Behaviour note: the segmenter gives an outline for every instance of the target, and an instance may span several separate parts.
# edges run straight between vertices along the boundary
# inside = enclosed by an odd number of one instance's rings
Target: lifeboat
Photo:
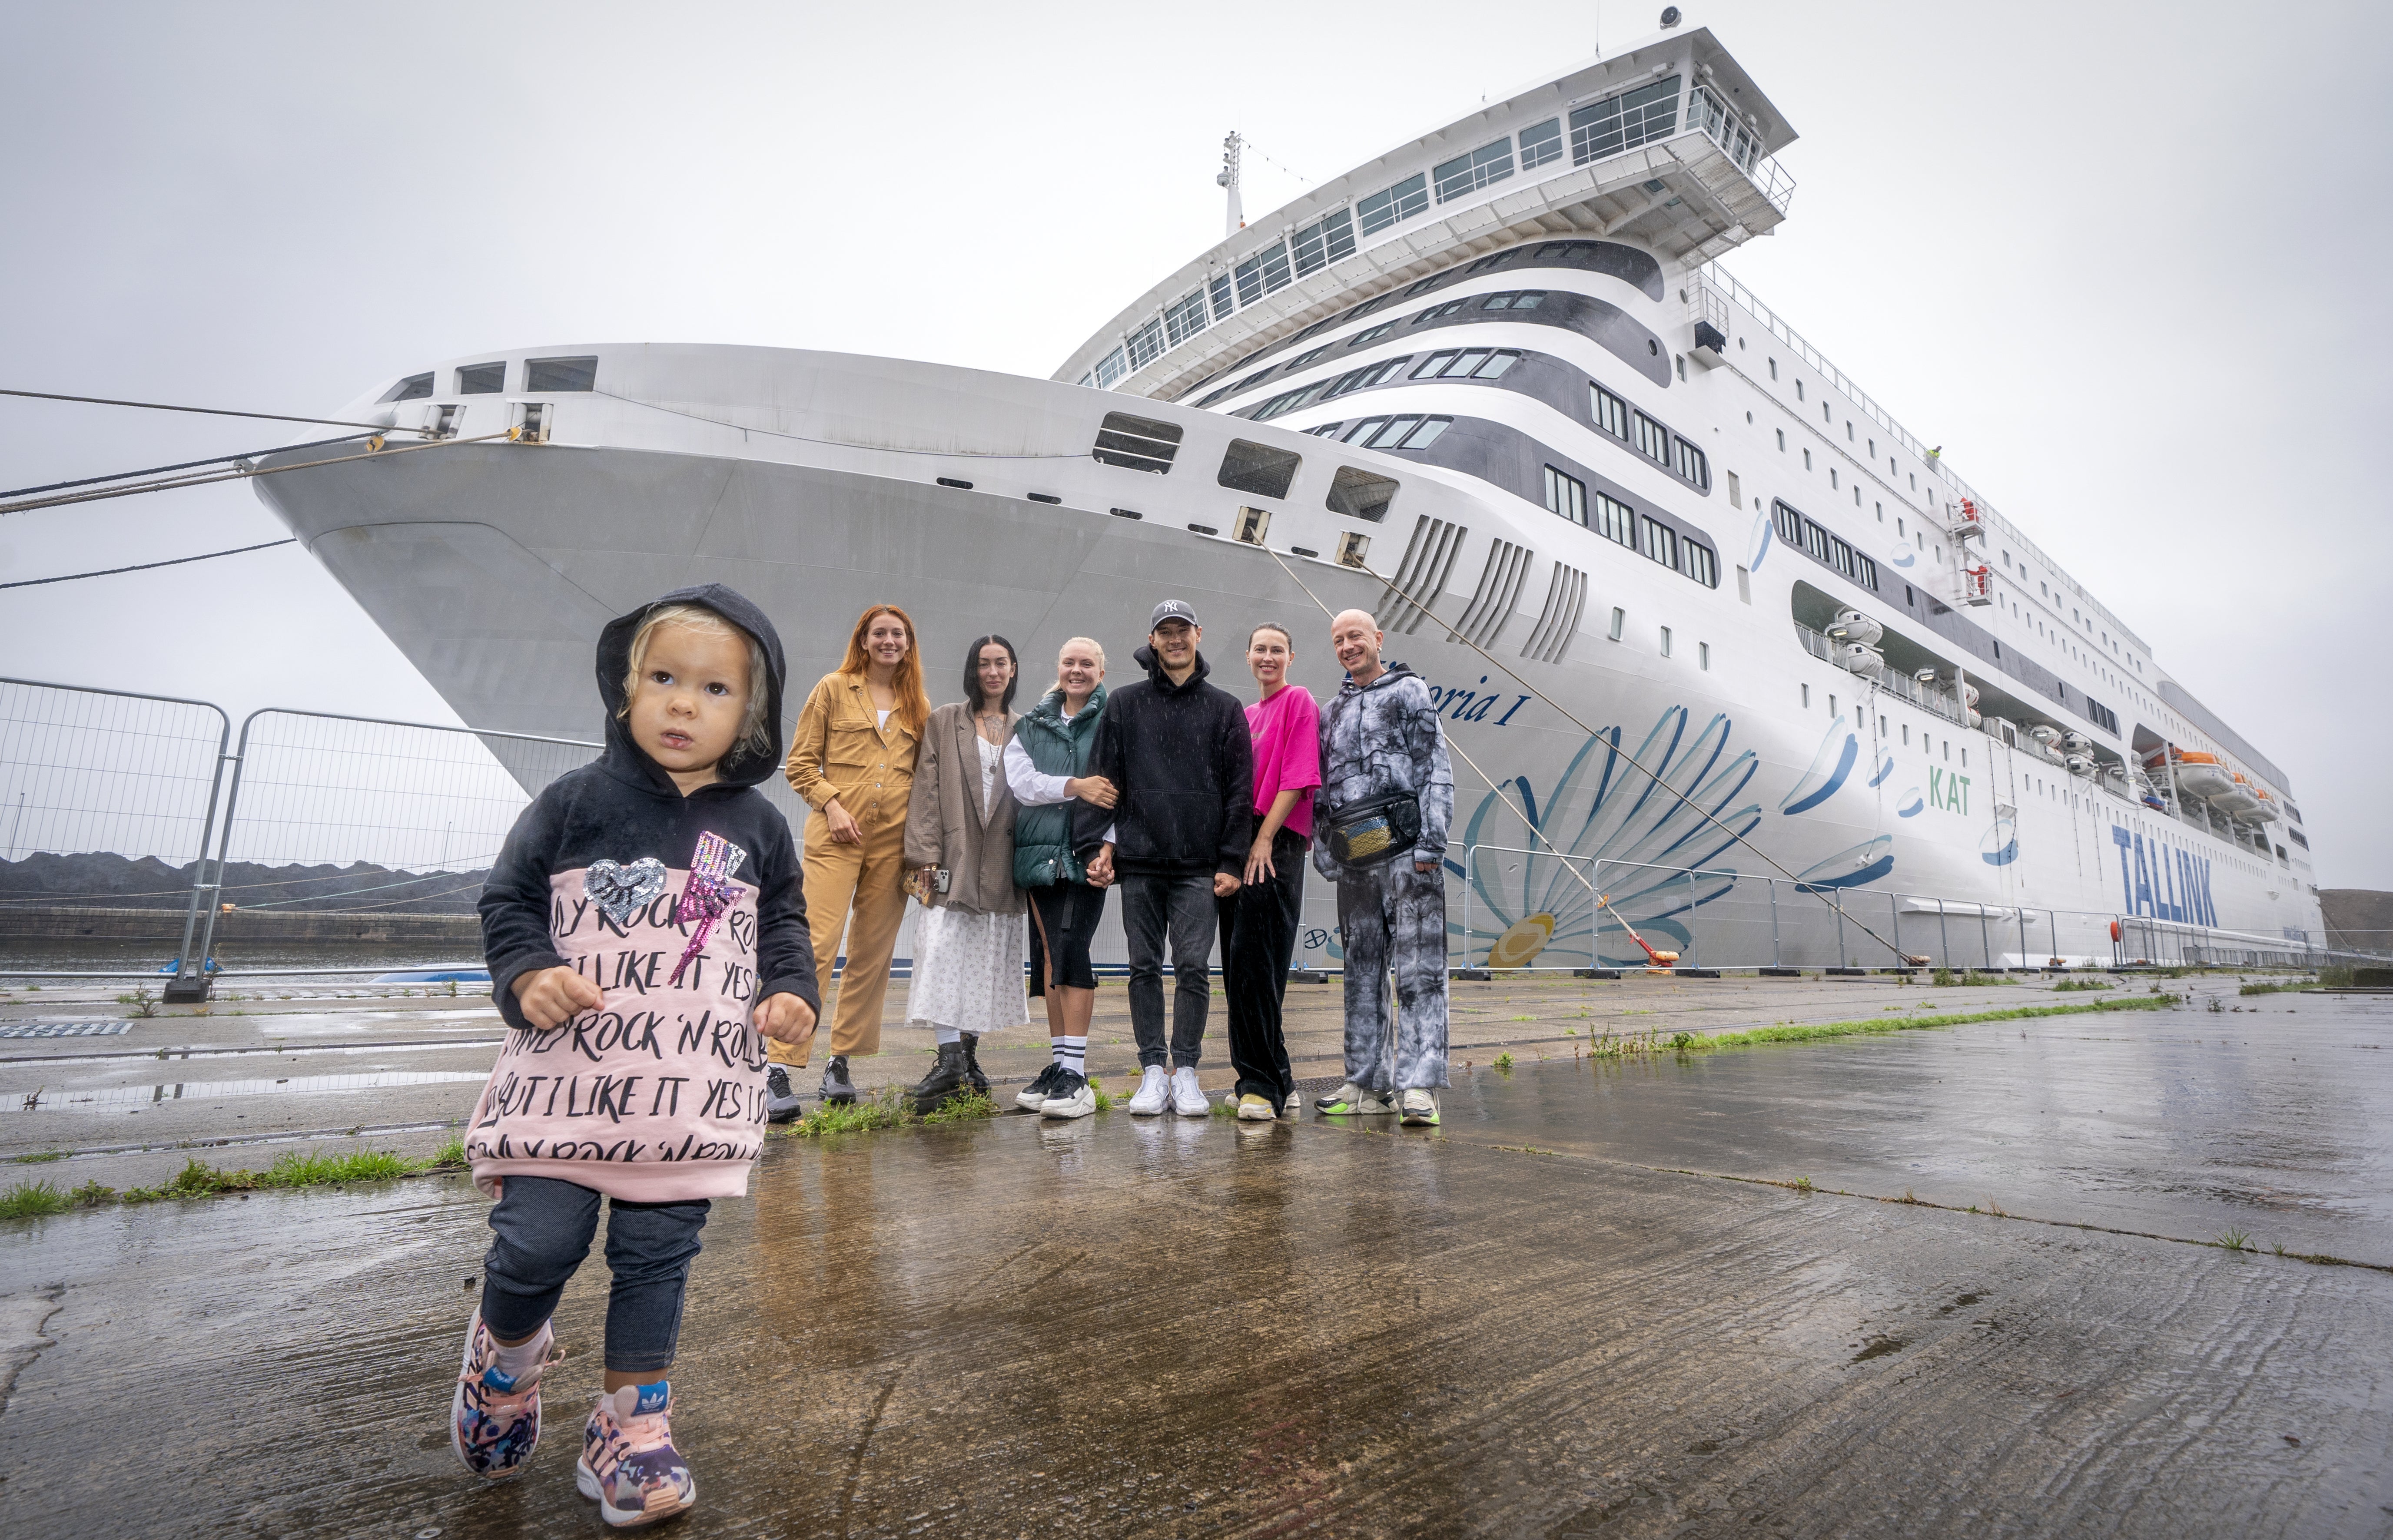
[[[2253,789],[2242,775],[2234,773],[2229,790],[2211,796],[2210,801],[2213,807],[2230,817],[2241,820],[2248,818],[2261,804]]]
[[[2276,802],[2266,790],[2255,788],[2254,792],[2259,803],[2251,813],[2243,816],[2245,821],[2261,824],[2276,821],[2280,816]]]
[[[2176,755],[2175,777],[2180,790],[2186,795],[2206,799],[2216,797],[2233,790],[2235,777],[2213,754],[2184,750]]]
[[[1833,660],[1837,666],[1861,676],[1875,678],[1882,675],[1885,668],[1885,659],[1878,650],[1858,640],[1837,645],[1832,654]]]
[[[2060,746],[2064,753],[2073,755],[2084,754],[2092,748],[2091,740],[2085,735],[2072,730],[2061,735]]]
[[[2036,742],[2046,747],[2050,747],[2058,743],[2061,736],[2059,730],[2047,724],[2040,724],[2029,729],[2028,736]]]
[[[2073,753],[2065,756],[2063,763],[2069,773],[2077,777],[2091,777],[2096,771],[2096,762],[2088,755]]]
[[[1839,611],[1824,633],[1831,641],[1873,646],[1880,640],[1883,631],[1879,623],[1856,609],[1847,608]]]

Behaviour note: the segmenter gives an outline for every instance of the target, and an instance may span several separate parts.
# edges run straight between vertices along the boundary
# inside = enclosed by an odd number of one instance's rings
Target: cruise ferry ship
[[[1615,966],[1645,960],[1628,932],[1693,965],[1891,964],[1897,952],[1995,966],[2262,951],[2323,931],[2303,817],[2282,772],[2164,667],[2133,630],[1925,443],[1729,274],[1721,259],[1785,222],[1795,188],[1776,161],[1794,127],[1707,29],[1671,26],[1403,142],[1223,239],[1142,293],[1044,380],[873,357],[741,346],[580,344],[475,353],[381,384],[349,411],[452,442],[259,478],[258,491],[470,724],[495,730],[595,737],[589,658],[603,621],[666,587],[712,579],[739,586],[778,619],[798,685],[834,664],[861,606],[893,601],[914,615],[935,689],[979,633],[1011,636],[1034,688],[1062,639],[1084,632],[1106,644],[1118,685],[1157,598],[1194,601],[1217,683],[1250,692],[1240,657],[1250,627],[1273,620],[1299,637],[1297,678],[1326,698],[1340,682],[1319,605],[1373,610],[1395,658],[1430,681],[1457,750],[1450,913],[1458,966]],[[1315,882],[1301,959],[1336,967],[1335,920]]]

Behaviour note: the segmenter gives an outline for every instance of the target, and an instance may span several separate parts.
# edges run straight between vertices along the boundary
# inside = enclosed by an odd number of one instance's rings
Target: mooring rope
[[[395,428],[388,424],[312,416],[298,416],[113,398],[0,388],[0,396],[85,404],[109,405],[125,408],[315,424],[346,426],[383,432],[423,432],[416,428]]]
[[[280,540],[182,557],[111,568],[62,575],[41,579],[0,582],[0,590],[42,585],[180,565],[294,543],[295,536]]]
[[[249,478],[438,449],[503,439],[517,440],[521,430],[511,428],[502,432],[471,437],[441,438],[386,449],[379,437],[367,439],[369,448],[362,453],[268,467],[244,466],[214,474],[167,476],[152,481],[46,498],[0,503],[0,516],[46,508]]]

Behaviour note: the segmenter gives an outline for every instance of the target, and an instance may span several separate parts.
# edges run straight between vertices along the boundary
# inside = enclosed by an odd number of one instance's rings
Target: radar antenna
[[[1217,184],[1227,190],[1225,235],[1233,235],[1245,228],[1240,191],[1240,160],[1243,139],[1237,132],[1234,131],[1223,139],[1223,167],[1216,178]]]

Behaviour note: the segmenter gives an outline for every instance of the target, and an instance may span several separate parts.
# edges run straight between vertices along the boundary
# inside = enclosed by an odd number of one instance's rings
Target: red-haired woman
[[[818,976],[828,981],[846,938],[834,1010],[828,1007],[830,1057],[822,1077],[821,1092],[828,1103],[855,1100],[848,1058],[877,1053],[891,961],[905,907],[904,834],[918,750],[930,711],[910,619],[896,606],[875,604],[862,612],[840,668],[817,683],[804,705],[785,767],[786,779],[811,809],[803,839],[804,889]],[[791,1049],[775,1041],[768,1045],[767,1103],[773,1121],[787,1121],[800,1109],[789,1071],[807,1064],[809,1045]]]

